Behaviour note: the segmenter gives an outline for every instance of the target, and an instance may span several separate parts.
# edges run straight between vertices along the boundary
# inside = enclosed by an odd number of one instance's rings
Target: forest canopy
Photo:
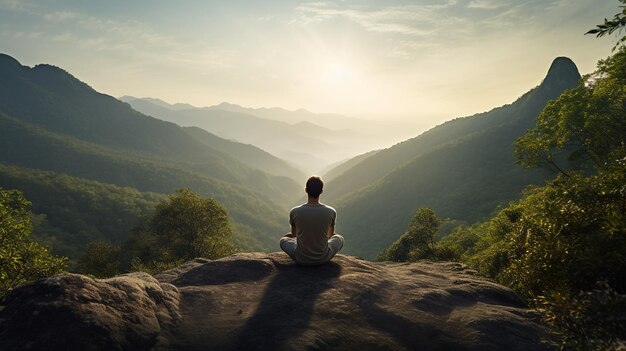
[[[142,271],[157,273],[198,257],[217,259],[236,252],[235,247],[231,244],[232,230],[228,216],[224,208],[213,199],[202,198],[197,194],[188,189],[181,189],[159,202],[155,207],[154,213],[142,219],[131,231],[128,239],[120,246],[105,242],[92,242],[79,260],[79,271],[101,277],[109,277],[126,271]]]

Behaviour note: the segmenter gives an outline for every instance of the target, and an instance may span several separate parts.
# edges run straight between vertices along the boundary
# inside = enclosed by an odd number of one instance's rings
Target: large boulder
[[[341,254],[328,264],[316,267],[297,266],[284,254],[244,253],[217,260],[197,259],[152,277],[143,273],[135,273],[102,280],[71,274],[59,275],[23,286],[6,295],[0,307],[0,349],[59,350],[319,350],[542,350],[548,348],[540,342],[546,331],[537,320],[538,316],[511,290],[481,277],[461,264],[423,261],[415,263],[374,263]]]
[[[99,280],[76,274],[66,274],[58,275],[29,284],[16,289],[3,298],[0,307],[0,350],[145,350],[156,346],[166,348],[169,338],[167,332],[174,329],[181,318],[179,311],[179,292],[173,285],[159,282],[147,273],[132,273],[109,279]]]

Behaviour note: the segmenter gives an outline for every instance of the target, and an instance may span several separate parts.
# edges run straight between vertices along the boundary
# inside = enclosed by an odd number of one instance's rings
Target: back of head
[[[311,176],[307,181],[305,190],[309,197],[315,198],[319,198],[320,195],[323,191],[323,183],[322,179],[318,176]]]

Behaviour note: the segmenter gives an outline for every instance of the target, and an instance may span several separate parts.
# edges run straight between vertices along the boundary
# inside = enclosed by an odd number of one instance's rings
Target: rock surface
[[[0,349],[59,350],[406,350],[542,350],[546,348],[540,341],[546,331],[537,321],[537,315],[526,308],[524,302],[511,290],[480,277],[461,264],[424,262],[405,264],[368,262],[349,256],[338,255],[331,263],[316,267],[298,267],[284,254],[245,253],[214,261],[198,259],[152,277],[144,273],[134,273],[103,280],[72,274],[59,275],[20,287],[6,296],[0,305]]]

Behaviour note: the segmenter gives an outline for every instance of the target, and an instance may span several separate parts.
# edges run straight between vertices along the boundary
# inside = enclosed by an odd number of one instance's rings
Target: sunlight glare
[[[325,77],[328,82],[335,83],[348,83],[354,81],[356,78],[356,73],[354,69],[350,66],[346,64],[342,63],[335,62],[330,64],[326,68]]]

